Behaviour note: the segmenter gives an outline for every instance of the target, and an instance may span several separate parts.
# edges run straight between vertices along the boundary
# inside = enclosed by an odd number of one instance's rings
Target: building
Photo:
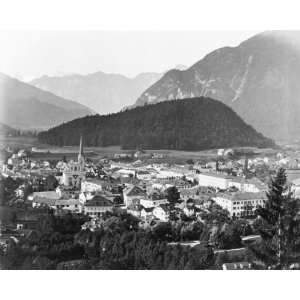
[[[143,207],[141,211],[141,217],[144,219],[151,219],[153,217],[153,213],[154,207],[148,207],[150,208]]]
[[[266,192],[253,193],[241,192],[231,193],[231,194],[227,193],[219,194],[213,197],[213,200],[224,209],[228,211],[231,217],[248,217],[254,215],[255,209],[259,206],[264,206],[267,199]]]
[[[85,180],[85,161],[83,151],[83,145],[82,138],[81,136],[80,141],[79,152],[77,162],[73,161],[70,161],[67,165],[63,172],[62,180],[62,184],[66,186],[70,186],[77,189],[80,189],[82,180]]]
[[[43,192],[35,192],[30,195],[29,195],[27,199],[33,203],[43,202],[44,201],[39,199],[43,199],[54,200],[58,200],[60,199],[60,195],[54,191],[45,191]],[[34,203],[33,206],[35,206]]]
[[[137,203],[131,203],[127,208],[127,213],[128,213],[138,218],[142,217],[141,216],[141,212],[143,208],[143,206]]]
[[[77,199],[59,199],[61,200],[56,200],[54,206],[55,204],[55,209],[59,210],[59,209],[71,211],[72,212],[76,212],[81,213],[83,208],[83,206],[81,202]]]
[[[230,183],[232,179],[232,177],[227,175],[216,173],[210,172],[212,173],[202,173],[198,174],[198,182],[200,186],[210,186],[215,188],[224,189],[224,190],[228,188]]]
[[[267,186],[263,183],[257,178],[246,179],[245,177],[230,176],[224,174],[216,173],[210,172],[212,173],[204,173],[198,174],[198,181],[200,186],[210,186],[216,188],[223,189],[223,190],[234,187],[238,189],[239,191],[243,192],[256,193],[268,190],[267,189]]]
[[[136,173],[136,178],[140,180],[145,180],[147,181],[151,180],[152,176],[151,176],[150,172],[142,170],[138,171]]]
[[[100,217],[103,213],[114,210],[113,209],[113,203],[108,199],[102,195],[95,195],[92,199],[87,201],[84,206],[84,213],[93,218]]]
[[[167,206],[168,205],[162,205],[155,207],[153,210],[153,216],[162,221],[167,222],[169,219],[169,210]]]
[[[87,180],[83,180],[81,184],[81,192],[90,192],[88,193],[94,192],[98,192],[102,191],[102,183],[104,182],[98,179],[85,179]]]
[[[146,192],[141,188],[137,186],[131,185],[123,190],[123,197],[125,206],[128,207],[130,204],[135,203],[139,203],[141,199],[146,199]]]
[[[168,204],[169,203],[167,199],[165,198],[160,198],[162,199],[158,198],[157,199],[155,198],[147,198],[145,199],[141,199],[140,202],[141,205],[146,208],[149,208],[157,206],[164,204]]]

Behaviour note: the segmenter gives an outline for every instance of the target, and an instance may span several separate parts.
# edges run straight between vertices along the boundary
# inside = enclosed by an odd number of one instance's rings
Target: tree
[[[298,216],[299,208],[299,200],[293,198],[288,189],[285,171],[284,169],[280,168],[272,179],[269,188],[267,195],[268,200],[266,201],[265,206],[257,209],[257,215],[261,218],[261,222],[257,223],[258,229],[262,239],[261,241],[249,246],[257,258],[264,262],[265,266],[271,269],[287,269],[291,263],[297,260],[297,253],[300,249],[300,220]]]
[[[56,178],[54,178],[56,177],[52,175],[48,175],[46,178],[46,190],[56,190],[54,189],[58,186],[58,182]]]
[[[169,187],[166,191],[166,195],[167,199],[169,202],[170,203],[174,205],[176,203],[177,203],[180,197],[180,194],[178,190],[175,186],[171,186],[173,187]]]

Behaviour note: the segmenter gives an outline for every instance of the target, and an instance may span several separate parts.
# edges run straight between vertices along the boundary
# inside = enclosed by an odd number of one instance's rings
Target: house
[[[136,202],[146,198],[146,193],[143,189],[139,187],[134,185],[131,185],[129,186],[123,190],[123,197],[125,206],[127,207],[134,202]]]
[[[157,206],[164,204],[168,204],[169,203],[167,199],[165,198],[145,198],[147,199],[142,199],[140,200],[140,204],[144,206],[145,208],[149,208]]]
[[[153,209],[153,216],[157,218],[162,221],[167,222],[169,219],[169,209],[167,205],[163,204],[158,206]]]
[[[55,207],[56,199],[54,199],[42,197],[36,196],[32,201],[32,206],[33,208],[42,207],[49,207],[54,209]]]
[[[55,204],[55,209],[60,210],[58,209],[68,210],[72,212],[76,212],[81,213],[83,209],[83,206],[81,202],[77,199],[59,199],[61,200],[56,200],[54,206]]]
[[[138,171],[136,173],[136,178],[140,180],[144,180],[148,181],[151,180],[151,176],[150,172],[142,170]]]
[[[185,203],[185,205],[183,209],[183,212],[185,216],[189,217],[193,217],[197,215],[198,212],[199,214],[199,210],[195,205],[195,201],[192,199],[188,199]]]
[[[103,181],[96,179],[85,179],[87,180],[83,180],[81,184],[81,192],[98,192],[102,191],[102,185]]]
[[[254,215],[255,210],[257,206],[264,206],[266,201],[267,201],[267,197],[265,192],[254,193],[242,192],[230,193],[232,194],[226,193],[218,194],[212,198],[217,204],[228,211],[231,217],[245,217]]]
[[[141,211],[141,218],[148,219],[153,217],[153,213],[154,207],[143,207]]]
[[[45,191],[43,192],[35,192],[28,196],[28,200],[31,201],[32,201],[32,207],[48,206],[53,207],[55,203],[55,201],[60,199],[60,198],[59,194],[54,191]]]
[[[128,213],[138,218],[142,217],[141,216],[141,212],[143,208],[143,206],[137,203],[138,204],[132,203],[127,207],[127,213]]]
[[[113,203],[108,199],[102,195],[95,195],[92,199],[86,202],[84,206],[84,213],[94,218],[96,217],[100,217],[103,213],[114,210],[113,209]]]

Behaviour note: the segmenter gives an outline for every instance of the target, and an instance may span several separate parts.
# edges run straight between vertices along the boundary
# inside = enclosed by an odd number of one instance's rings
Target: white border
[[[196,0],[175,1],[167,0],[153,0],[149,1],[135,0],[119,0],[99,1],[92,0],[74,1],[51,0],[53,1],[33,0],[20,1],[10,0],[0,2],[0,29],[19,30],[92,30],[221,30],[239,30],[300,29],[300,11],[297,5],[297,1],[286,0],[281,2],[277,1],[260,0],[244,1],[225,0],[221,1],[209,0],[204,1]],[[118,299],[203,299],[207,298],[218,299],[289,299],[297,297],[298,272],[261,271],[257,272],[179,271],[138,271],[134,272],[130,271],[78,271],[74,272],[50,271],[0,271],[1,293],[1,299],[63,299]]]

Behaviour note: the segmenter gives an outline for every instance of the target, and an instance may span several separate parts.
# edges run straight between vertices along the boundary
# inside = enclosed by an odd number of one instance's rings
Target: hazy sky
[[[180,64],[189,66],[211,51],[224,46],[235,46],[259,31],[28,31],[22,32],[18,31],[2,32],[0,34],[0,45],[1,49],[0,62],[0,71],[9,75],[20,79],[27,80],[43,75],[59,75],[73,73],[85,74],[100,71],[111,73],[120,73],[131,77],[143,72],[161,72]]]

